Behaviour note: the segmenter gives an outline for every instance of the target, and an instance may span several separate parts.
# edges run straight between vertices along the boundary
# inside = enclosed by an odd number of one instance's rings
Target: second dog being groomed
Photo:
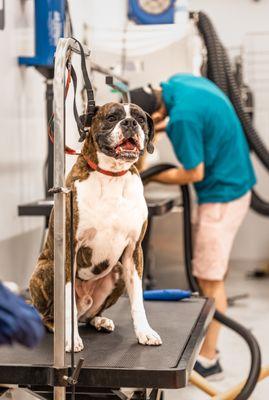
[[[144,310],[142,286],[143,258],[141,244],[147,225],[147,207],[143,193],[143,186],[134,164],[146,150],[151,151],[154,132],[153,123],[150,117],[138,106],[131,104],[108,103],[99,108],[93,120],[89,135],[85,140],[82,151],[67,178],[66,186],[72,189],[74,200],[74,239],[75,263],[74,267],[76,272],[75,285],[75,351],[81,351],[84,347],[78,331],[78,322],[88,322],[98,330],[114,331],[114,322],[102,316],[102,311],[114,304],[126,288],[130,300],[131,310],[135,333],[139,343],[147,345],[158,345],[162,343],[159,335],[150,327]],[[49,329],[53,330],[53,292],[54,270],[53,221],[53,211],[52,211],[47,239],[30,281],[30,291],[33,303],[41,314],[45,324]],[[71,288],[70,239],[67,234],[66,245],[66,350],[71,352]],[[66,195],[66,228],[68,233],[70,225],[69,199]]]

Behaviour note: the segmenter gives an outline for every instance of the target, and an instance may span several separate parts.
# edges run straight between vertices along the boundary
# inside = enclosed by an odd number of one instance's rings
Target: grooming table
[[[83,352],[76,354],[76,359],[82,356],[85,360],[79,377],[78,386],[90,388],[115,388],[126,387],[149,388],[182,388],[187,384],[189,375],[192,369],[200,347],[206,329],[212,318],[214,309],[212,301],[204,298],[193,298],[179,302],[144,302],[150,324],[161,336],[163,340],[163,345],[158,347],[144,346],[138,344],[134,334],[130,313],[129,300],[123,296],[116,305],[106,311],[106,315],[114,320],[116,327],[115,331],[111,333],[102,333],[89,326],[80,326],[80,332],[85,347]],[[0,383],[5,384],[10,384],[42,386],[53,386],[61,384],[58,377],[57,370],[53,370],[53,334],[47,333],[41,345],[33,350],[28,350],[18,345],[11,347],[0,347]],[[70,355],[66,354],[67,365],[70,365]]]
[[[36,201],[21,205],[18,206],[18,215],[21,216],[43,216],[48,218],[52,209],[54,203],[53,198],[54,197],[48,197],[48,198]]]
[[[146,192],[146,199],[149,211],[149,216],[163,215],[170,211],[174,206],[180,204],[180,199],[178,195],[167,195],[165,192],[161,193],[150,192]],[[39,200],[18,206],[18,216],[43,216],[49,218],[51,210],[53,206],[53,197],[49,197],[45,199]]]

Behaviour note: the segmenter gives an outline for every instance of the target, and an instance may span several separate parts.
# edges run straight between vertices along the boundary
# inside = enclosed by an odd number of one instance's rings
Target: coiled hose
[[[258,381],[261,368],[261,355],[258,343],[250,331],[237,322],[216,310],[214,315],[214,319],[236,332],[244,339],[248,346],[251,354],[251,364],[248,377],[242,389],[235,399],[236,400],[247,400],[253,391]],[[190,289],[195,292],[200,292],[200,288],[199,288],[196,280],[192,274],[192,259],[193,253],[192,244],[191,211],[191,206],[189,188],[187,185],[179,186],[182,194],[183,208],[184,243],[184,252],[185,270]],[[174,164],[160,164],[152,167],[142,172],[141,175],[142,181],[145,182],[155,175],[172,168],[177,168]]]
[[[269,170],[269,151],[253,126],[249,115],[244,111],[244,107],[241,98],[238,86],[226,51],[220,40],[212,23],[207,15],[202,12],[192,14],[196,16],[197,27],[204,41],[207,51],[207,77],[223,90],[230,99],[240,120],[251,150],[255,153],[267,170]],[[252,193],[251,207],[257,212],[265,216],[269,216],[269,203],[260,197],[254,189]]]

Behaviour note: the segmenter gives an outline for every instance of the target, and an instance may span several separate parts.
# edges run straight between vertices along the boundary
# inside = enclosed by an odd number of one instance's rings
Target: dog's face
[[[135,162],[144,152],[146,147],[149,153],[153,151],[153,146],[151,142],[154,135],[154,129],[151,117],[144,112],[141,108],[133,104],[108,103],[99,108],[93,120],[91,128],[91,134],[98,151],[116,159],[121,159],[126,161]]]

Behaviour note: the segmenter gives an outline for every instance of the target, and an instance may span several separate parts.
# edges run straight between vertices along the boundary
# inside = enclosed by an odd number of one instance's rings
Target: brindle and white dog
[[[88,322],[98,330],[114,331],[114,321],[101,316],[103,310],[115,303],[126,288],[129,296],[135,333],[139,343],[147,345],[161,345],[161,339],[148,323],[143,304],[142,288],[143,256],[141,246],[147,223],[147,208],[143,193],[143,186],[134,164],[147,147],[150,150],[154,132],[152,120],[138,106],[131,104],[108,103],[99,108],[93,120],[89,135],[85,140],[82,151],[66,180],[66,186],[72,188],[74,199],[74,239],[76,282],[75,287],[75,315],[75,351],[81,351],[84,347],[78,331],[78,321]],[[46,326],[53,330],[53,277],[54,273],[53,224],[53,210],[50,220],[48,237],[30,281],[30,292],[34,304],[41,314]],[[71,351],[71,322],[70,243],[69,236],[70,218],[69,199],[67,194],[66,204],[66,350]],[[104,170],[112,172],[127,171],[123,176],[109,176],[90,167],[86,160],[90,160]]]

